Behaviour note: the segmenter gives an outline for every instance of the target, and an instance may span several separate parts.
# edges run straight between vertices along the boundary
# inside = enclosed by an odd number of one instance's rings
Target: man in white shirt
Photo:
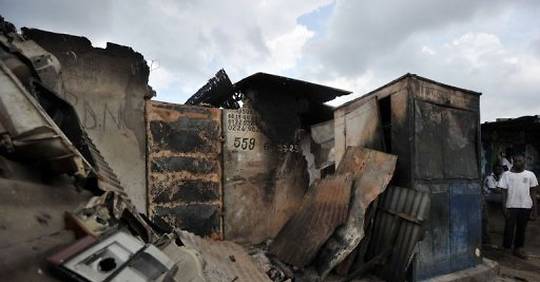
[[[492,169],[492,173],[485,178],[483,187],[482,196],[482,244],[490,244],[491,242],[489,234],[488,225],[488,216],[486,198],[488,196],[498,192],[497,187],[498,187],[498,183],[504,171],[502,166],[498,164],[495,164]]]
[[[511,249],[513,244],[515,255],[523,259],[528,259],[522,249],[524,245],[527,223],[530,216],[532,219],[536,218],[536,189],[538,182],[534,173],[525,169],[525,158],[522,156],[515,156],[512,170],[504,173],[497,186],[503,190],[503,210],[506,218],[503,245],[504,249]]]
[[[504,171],[502,166],[497,164],[495,164],[492,169],[492,173],[486,177],[484,181],[483,190],[484,194],[496,193],[497,191],[498,183]]]
[[[500,165],[503,167],[504,171],[511,171],[511,170],[513,166],[513,157],[512,149],[510,148],[506,148],[505,152],[501,153],[500,160]]]
[[[511,171],[511,170],[513,166],[511,161],[510,161],[505,157],[504,156],[501,160],[501,163],[500,163],[503,168],[506,168],[503,170],[507,171]]]

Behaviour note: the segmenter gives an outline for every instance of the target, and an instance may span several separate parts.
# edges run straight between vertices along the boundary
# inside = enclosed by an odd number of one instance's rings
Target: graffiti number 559
[[[234,142],[233,144],[234,148],[239,148],[243,150],[253,150],[255,146],[255,138],[247,138],[235,137]]]

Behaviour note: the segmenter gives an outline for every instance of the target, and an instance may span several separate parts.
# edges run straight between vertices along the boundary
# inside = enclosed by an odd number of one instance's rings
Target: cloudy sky
[[[452,85],[482,92],[482,120],[540,114],[540,1],[462,0],[445,1],[423,0],[381,0],[377,1],[339,0],[274,1],[268,0],[213,1],[207,0],[151,0],[82,1],[68,0],[31,1],[27,0],[0,0],[0,14],[18,26],[34,27],[59,32],[86,36],[97,46],[103,47],[107,41],[128,45],[143,54],[151,67],[150,83],[157,92],[157,99],[175,102],[183,102],[220,68],[224,68],[234,82],[255,72],[267,72],[307,80],[353,91],[353,95],[332,102],[335,105],[368,92],[408,72],[417,74]]]

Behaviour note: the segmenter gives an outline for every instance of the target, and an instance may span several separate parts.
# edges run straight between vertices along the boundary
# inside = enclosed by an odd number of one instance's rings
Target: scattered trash
[[[125,231],[116,231],[116,232],[102,236],[98,239],[88,236],[71,245],[48,259],[49,262],[61,270],[67,278],[76,280],[81,279],[92,282],[105,281],[162,281],[165,275],[173,269],[174,263],[163,253],[153,245],[147,245],[142,241],[134,237]]]
[[[202,271],[206,281],[231,281],[235,280],[242,281],[271,281],[265,273],[257,267],[257,263],[254,260],[242,246],[230,241],[217,241],[209,239],[204,239],[191,233],[183,231],[177,231],[176,234],[184,246],[196,250],[200,253],[200,256],[204,264]],[[231,257],[235,258],[232,261]]]

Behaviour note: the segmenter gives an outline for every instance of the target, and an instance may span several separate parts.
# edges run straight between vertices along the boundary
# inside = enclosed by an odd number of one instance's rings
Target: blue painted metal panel
[[[451,245],[449,241],[449,202],[449,193],[445,191],[444,192],[434,193],[431,194],[431,209],[427,224],[425,236],[424,240],[419,243],[417,255],[413,273],[415,281],[422,280],[444,273],[449,273],[451,264]]]
[[[479,184],[475,183],[449,181],[448,189],[431,193],[432,206],[424,240],[419,245],[414,270],[414,281],[427,279],[436,276],[449,273],[471,267],[479,263],[481,259],[475,255],[476,248],[480,248],[481,240],[481,226],[480,189]],[[434,185],[429,185],[433,192]]]
[[[450,234],[451,260],[451,269],[454,271],[474,266],[479,263],[481,259],[476,254],[476,249],[481,247],[481,201],[480,188],[479,184],[456,183],[450,185]]]

